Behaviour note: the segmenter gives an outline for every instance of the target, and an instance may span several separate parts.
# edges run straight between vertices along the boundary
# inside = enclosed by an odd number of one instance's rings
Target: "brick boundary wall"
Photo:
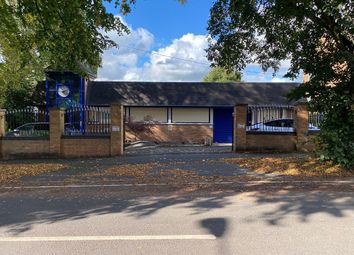
[[[296,134],[292,133],[278,134],[268,134],[265,132],[263,133],[248,133],[246,140],[246,150],[257,151],[266,151],[270,150],[287,152],[296,151],[296,146],[297,138]]]
[[[233,151],[261,151],[272,150],[289,152],[293,151],[308,152],[313,151],[315,147],[311,140],[316,134],[309,133],[308,126],[308,111],[305,103],[298,103],[295,107],[295,115],[294,124],[295,132],[290,133],[262,132],[246,132],[247,111],[248,105],[242,104],[236,105],[234,109],[234,132]]]
[[[133,132],[129,127],[125,126],[125,140],[127,141],[146,140],[154,142],[170,142],[192,144],[211,144],[213,137],[213,130],[210,126],[210,124],[172,124],[173,125],[165,124],[153,124],[147,126],[146,130],[142,132]]]
[[[106,136],[90,136],[76,137],[66,136],[62,137],[61,142],[61,157],[67,158],[86,157],[106,157],[111,156],[110,151],[110,135]]]
[[[111,131],[110,135],[104,136],[84,136],[70,137],[64,136],[64,109],[50,109],[50,132],[49,139],[41,138],[9,138],[5,137],[5,111],[0,109],[0,159],[21,158],[25,157],[30,158],[45,158],[50,157],[54,158],[108,156],[118,156],[124,154],[124,136],[127,141],[132,134],[129,130],[124,128],[123,109],[122,105],[111,105]],[[271,134],[246,132],[247,109],[248,105],[236,105],[234,111],[234,137],[233,147],[234,151],[272,150],[285,151],[310,151],[314,149],[308,129],[308,112],[305,104],[296,104],[295,127],[295,132],[290,134],[276,133]],[[183,124],[181,125],[152,125],[150,132],[143,134],[139,134],[139,138],[149,140],[161,142],[166,141],[171,141],[189,143],[205,143],[207,140],[212,141],[213,131],[209,124],[203,125]]]
[[[111,134],[106,136],[64,136],[64,116],[65,110],[56,108],[50,109],[50,124],[49,138],[35,137],[5,137],[5,110],[0,109],[0,159],[33,158],[53,158],[94,157],[98,156],[101,157],[118,156],[124,154],[124,144],[123,107],[120,105],[111,105]]]
[[[2,158],[5,159],[29,158],[51,158],[50,149],[50,140],[45,138],[34,138],[30,139],[26,138],[13,138],[9,139],[5,138],[0,140],[0,143],[2,143]]]

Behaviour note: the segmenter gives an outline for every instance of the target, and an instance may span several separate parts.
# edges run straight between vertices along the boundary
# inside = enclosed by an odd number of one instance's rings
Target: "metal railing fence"
[[[81,106],[66,109],[65,114],[65,127],[64,134],[73,136],[80,135],[101,135],[110,134],[111,126],[111,120],[110,107]]]
[[[324,118],[324,114],[323,113],[315,112],[309,112],[308,123],[309,121],[309,130],[312,131],[318,131],[320,130],[321,122],[322,122]]]
[[[294,132],[294,127],[295,107],[288,105],[251,105],[248,106],[246,131],[265,132]]]
[[[5,121],[6,137],[45,137],[49,136],[49,115],[45,110],[41,110],[37,107],[27,107],[23,109],[7,110],[5,114]]]

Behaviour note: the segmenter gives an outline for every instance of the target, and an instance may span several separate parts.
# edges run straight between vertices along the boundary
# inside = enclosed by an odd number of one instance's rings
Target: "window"
[[[208,123],[210,122],[209,109],[210,108],[172,108],[172,122],[175,123]]]
[[[130,118],[134,121],[143,121],[150,120],[155,122],[166,123],[167,123],[167,108],[147,107],[131,107],[130,110]]]

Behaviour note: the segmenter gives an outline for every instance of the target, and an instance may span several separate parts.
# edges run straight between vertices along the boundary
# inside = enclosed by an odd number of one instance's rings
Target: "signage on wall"
[[[112,132],[120,132],[120,127],[118,126],[112,126]]]

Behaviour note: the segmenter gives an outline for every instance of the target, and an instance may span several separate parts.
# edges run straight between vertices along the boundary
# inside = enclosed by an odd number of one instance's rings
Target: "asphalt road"
[[[38,255],[61,254],[108,254],[146,254],[204,254],[263,254],[354,254],[354,192],[312,191],[287,191],[281,188],[272,191],[260,190],[245,192],[233,189],[223,190],[211,190],[185,187],[181,190],[162,191],[152,187],[128,188],[108,187],[104,188],[74,188],[0,191],[0,254],[12,255],[33,254]]]
[[[206,255],[217,254],[312,254],[354,254],[354,183],[352,179],[346,179],[347,183],[336,180],[307,179],[306,183],[299,179],[262,176],[248,170],[211,160],[229,157],[246,157],[254,155],[231,153],[228,147],[202,147],[154,148],[128,150],[124,157],[96,159],[60,160],[28,160],[28,163],[49,162],[68,164],[68,170],[22,178],[20,183],[0,186],[0,255],[37,255],[66,254],[132,255],[139,254],[149,255],[198,254]],[[206,184],[187,182],[179,183],[167,182],[162,185],[142,183],[138,186],[136,179],[108,176],[104,181],[100,173],[111,166],[151,162],[168,163],[164,168],[154,170],[163,171],[171,169],[194,171],[199,176],[221,176],[226,178],[237,177],[232,184],[218,184],[213,182]],[[263,183],[240,177],[263,178]],[[89,174],[91,178],[85,179],[82,174]]]

